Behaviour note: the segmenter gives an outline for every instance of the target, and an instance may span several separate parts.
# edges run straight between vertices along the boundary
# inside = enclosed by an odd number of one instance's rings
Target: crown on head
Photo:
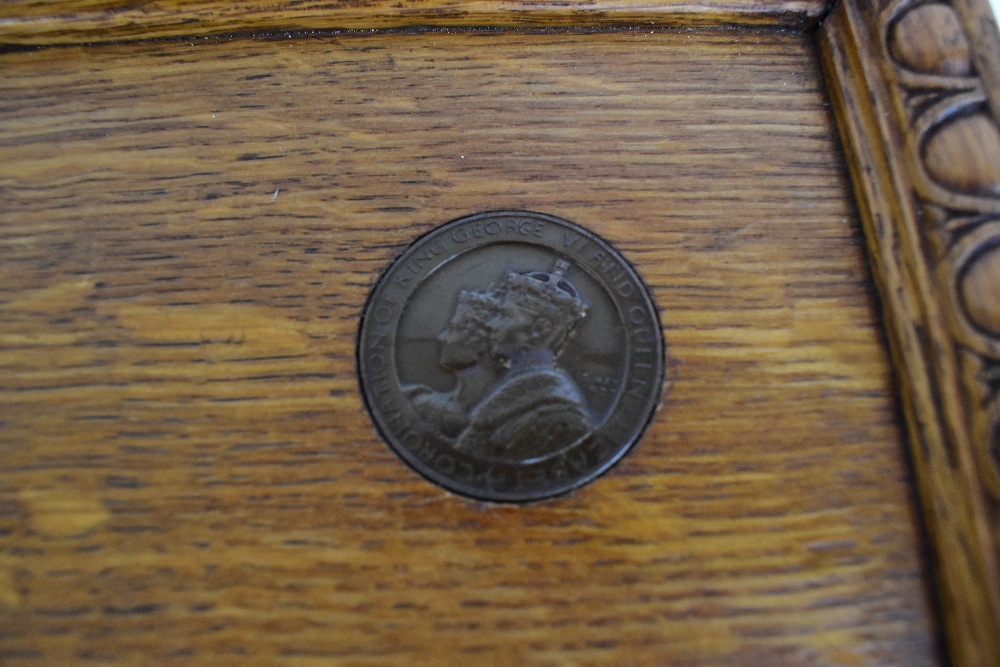
[[[545,315],[563,321],[570,327],[586,315],[587,305],[577,290],[565,277],[565,273],[570,269],[570,263],[561,259],[556,261],[552,272],[535,272],[522,274],[513,272],[508,273],[503,286],[506,292],[506,298],[534,314]]]

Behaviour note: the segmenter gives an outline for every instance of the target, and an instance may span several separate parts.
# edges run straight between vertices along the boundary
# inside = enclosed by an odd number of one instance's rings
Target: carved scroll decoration
[[[914,464],[931,541],[949,652],[955,665],[1000,665],[1000,431],[1000,112],[1000,38],[984,0],[865,0],[840,3],[821,28],[820,47],[868,241],[875,281],[880,287],[908,425]]]
[[[942,290],[947,299],[952,333],[960,349],[969,398],[972,441],[982,482],[996,500],[1000,500],[1000,378],[996,377],[1000,359],[1000,132],[982,81],[976,76],[970,45],[954,7],[944,3],[897,0],[881,11],[883,47],[892,59],[893,89],[900,113],[909,121],[911,130],[906,136],[907,163],[913,171],[919,213]]]

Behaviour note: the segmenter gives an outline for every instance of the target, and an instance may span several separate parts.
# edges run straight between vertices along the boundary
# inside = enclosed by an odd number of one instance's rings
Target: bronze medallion
[[[420,238],[390,265],[371,292],[362,319],[358,345],[358,360],[362,391],[376,427],[395,452],[419,473],[451,491],[485,501],[525,502],[561,494],[591,481],[616,463],[639,438],[657,408],[663,376],[664,346],[658,315],[650,294],[628,262],[606,242],[585,229],[554,216],[522,211],[495,211],[451,221]]]

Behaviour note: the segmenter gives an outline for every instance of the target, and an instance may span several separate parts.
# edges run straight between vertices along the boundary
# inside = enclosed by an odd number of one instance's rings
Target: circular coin
[[[423,476],[454,492],[482,500],[509,502],[532,501],[564,493],[596,478],[618,461],[639,438],[657,407],[663,375],[664,343],[652,297],[628,262],[599,236],[555,216],[522,211],[497,211],[473,215],[447,223],[417,240],[388,267],[371,292],[363,314],[358,341],[358,362],[362,393],[378,431],[400,457]]]

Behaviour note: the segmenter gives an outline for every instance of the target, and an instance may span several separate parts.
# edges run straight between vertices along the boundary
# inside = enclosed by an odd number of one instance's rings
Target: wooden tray
[[[1000,436],[1000,134],[997,125],[999,40],[984,3],[821,2],[534,2],[188,3],[67,0],[53,3],[9,2],[0,7],[0,195],[0,453],[0,664],[129,664],[922,665],[994,665],[1000,662],[997,564]],[[603,235],[630,259],[655,293],[667,341],[669,385],[657,418],[635,451],[603,478],[567,497],[525,506],[478,504],[447,493],[412,473],[380,440],[360,399],[355,369],[356,327],[367,293],[390,260],[423,232],[464,214],[511,207],[559,215]]]

